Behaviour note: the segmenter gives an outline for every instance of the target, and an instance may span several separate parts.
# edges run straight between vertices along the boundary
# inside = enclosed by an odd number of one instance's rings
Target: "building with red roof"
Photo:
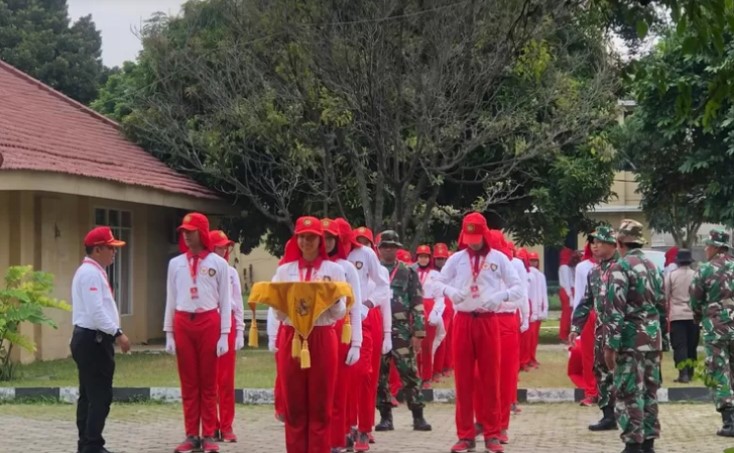
[[[168,259],[176,252],[175,227],[186,211],[196,210],[210,214],[233,212],[231,208],[214,193],[187,176],[177,172],[138,146],[125,139],[116,123],[0,60],[0,273],[4,274],[8,266],[32,264],[35,269],[49,272],[55,275],[57,297],[69,300],[72,277],[84,254],[82,239],[87,231],[97,225],[110,225],[118,237],[127,242],[108,273],[119,305],[123,329],[133,342],[141,342],[161,336],[165,298],[165,284]],[[34,338],[38,348],[35,354],[22,353],[21,361],[67,357],[72,326],[70,313],[51,311],[59,326],[58,330],[24,326],[25,333]]]

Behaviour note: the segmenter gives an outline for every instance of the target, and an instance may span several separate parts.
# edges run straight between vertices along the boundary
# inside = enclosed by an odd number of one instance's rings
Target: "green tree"
[[[288,235],[295,216],[307,213],[334,216],[341,215],[379,229],[389,225],[416,242],[430,235],[434,226],[473,207],[490,212],[497,207],[508,213],[533,197],[536,208],[548,210],[547,225],[532,237],[555,240],[566,226],[565,213],[581,219],[583,210],[608,196],[611,159],[591,153],[591,143],[605,140],[600,133],[614,117],[616,65],[606,49],[602,30],[589,24],[586,11],[573,3],[509,0],[495,4],[479,1],[309,1],[281,0],[270,2],[212,0],[185,4],[181,18],[156,17],[143,30],[144,49],[137,64],[110,78],[94,108],[121,120],[129,136],[174,167],[238,199],[248,217],[238,222],[249,237],[265,228],[282,239],[270,242],[274,247]],[[537,189],[550,179],[559,184],[543,194]],[[594,169],[600,170],[591,190],[585,190]],[[550,190],[574,196],[556,201]],[[577,154],[587,159],[577,166],[572,160]]]
[[[5,277],[5,288],[0,290],[0,381],[12,380],[15,367],[11,360],[13,347],[17,346],[30,351],[36,351],[36,346],[32,339],[19,332],[19,326],[23,323],[29,323],[39,325],[46,325],[56,328],[56,323],[44,313],[44,309],[51,308],[68,311],[72,308],[65,302],[52,297],[53,285],[53,275],[43,272],[34,272],[31,266],[11,266],[7,271]]]
[[[101,36],[90,16],[81,17],[77,22],[70,24],[66,0],[0,0],[0,59],[14,66],[78,101],[86,104],[96,98],[98,87],[104,80],[105,74],[101,60]]]

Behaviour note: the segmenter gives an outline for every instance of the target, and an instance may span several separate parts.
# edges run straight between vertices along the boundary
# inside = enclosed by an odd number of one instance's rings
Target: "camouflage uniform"
[[[400,375],[403,387],[403,394],[410,409],[425,407],[421,390],[422,384],[417,372],[416,356],[411,343],[412,336],[421,338],[425,336],[422,287],[417,272],[403,263],[397,261],[391,265],[384,265],[392,276],[395,266],[399,266],[391,281],[392,299],[392,339],[393,347],[390,353],[383,355],[382,360],[378,392],[378,407],[391,407],[391,394],[389,388],[389,367],[391,360],[395,360],[395,365]]]
[[[621,437],[631,451],[639,451],[641,443],[644,451],[652,451],[652,442],[659,437],[660,427],[658,416],[657,391],[661,382],[660,363],[661,351],[668,348],[666,313],[662,276],[655,264],[645,257],[640,249],[631,249],[610,267],[607,291],[608,311],[602,321],[602,333],[606,348],[617,352],[616,367],[613,372],[613,380],[616,393],[616,418],[622,430]],[[621,243],[643,244],[642,225],[634,220],[623,220],[616,239]]]
[[[704,341],[707,385],[714,389],[714,398],[717,410],[721,412],[734,408],[734,394],[732,390],[734,370],[734,262],[729,255],[720,251],[707,262],[702,264],[696,272],[690,288],[690,303],[696,322],[702,323]],[[712,230],[706,244],[711,246],[728,248],[729,236],[726,232],[719,230]]]
[[[579,304],[573,312],[572,326],[571,331],[575,333],[580,334],[584,328],[592,309],[597,313],[595,324],[594,365],[594,370],[598,391],[598,407],[603,408],[614,404],[613,385],[613,375],[605,364],[603,351],[604,345],[603,329],[602,328],[603,320],[609,317],[608,303],[606,305],[606,286],[608,282],[609,270],[612,264],[618,260],[619,256],[616,252],[611,258],[596,264],[587,277],[587,283],[584,296]],[[608,226],[600,226],[590,235],[594,240],[609,243],[616,243],[613,229]]]

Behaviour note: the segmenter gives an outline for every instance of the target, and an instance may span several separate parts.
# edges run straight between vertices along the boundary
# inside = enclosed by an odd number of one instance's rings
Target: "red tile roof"
[[[107,180],[129,185],[149,187],[173,193],[208,199],[217,199],[215,193],[197,183],[188,176],[178,173],[138,146],[125,139],[121,133],[118,124],[0,60],[0,170],[25,170],[60,173]]]

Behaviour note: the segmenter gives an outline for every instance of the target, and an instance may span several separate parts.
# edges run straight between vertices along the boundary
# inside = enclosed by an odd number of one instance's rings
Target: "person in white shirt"
[[[330,433],[338,365],[338,340],[334,327],[337,321],[344,318],[346,311],[346,301],[341,297],[335,304],[315,319],[313,329],[308,338],[309,349],[313,352],[310,356],[310,367],[302,369],[300,360],[289,354],[296,332],[286,314],[275,309],[276,319],[282,321],[284,326],[278,338],[277,371],[284,400],[286,453],[320,452],[326,453],[330,451],[331,438]],[[297,219],[293,237],[287,243],[284,256],[273,278],[272,282],[308,282],[325,281],[342,282],[346,281],[345,271],[339,264],[329,261],[325,246],[324,231],[320,220],[309,215]]]
[[[584,297],[589,274],[594,267],[595,263],[590,249],[590,245],[592,238],[589,238],[584,250],[584,254],[581,261],[576,266],[574,270],[574,293],[572,305],[572,313],[576,308]]]
[[[229,351],[218,359],[218,414],[216,436],[219,441],[228,443],[237,442],[237,437],[233,431],[233,424],[235,413],[235,375],[236,351],[244,348],[244,310],[241,285],[237,270],[229,265],[229,291],[232,309],[231,320],[231,329],[228,338]],[[214,252],[229,262],[229,255],[234,244],[222,230],[212,230],[210,234],[210,240]]]
[[[114,261],[117,250],[126,243],[115,239],[110,227],[96,227],[85,236],[84,243],[86,256],[74,275],[72,283],[72,319],[74,327],[70,347],[73,359],[77,366],[79,378],[79,396],[76,417],[78,432],[78,453],[103,453],[108,451],[104,448],[105,440],[102,434],[112,401],[112,388],[115,366],[114,353],[114,345],[116,341],[124,354],[130,350],[130,341],[120,328],[120,321],[116,303],[109,283],[106,270]]]
[[[497,312],[503,303],[519,299],[522,295],[522,288],[519,279],[508,258],[502,253],[490,248],[491,240],[485,217],[475,211],[464,218],[458,244],[460,250],[449,258],[441,272],[439,281],[445,285],[443,291],[454,303],[456,311],[454,337],[454,373],[456,392],[456,427],[459,440],[452,448],[452,452],[474,451],[476,434],[474,423],[474,415],[484,429],[485,450],[492,452],[504,452],[500,439],[500,384],[499,375],[501,346]],[[483,389],[475,407],[474,390],[477,385]],[[478,381],[474,373],[477,367],[480,371]]]
[[[338,349],[338,359],[339,363],[336,374],[336,385],[334,391],[334,401],[331,424],[331,451],[346,449],[347,441],[351,428],[347,419],[347,404],[354,390],[355,380],[351,379],[354,375],[352,371],[354,366],[360,359],[363,343],[362,320],[362,296],[360,280],[355,265],[346,260],[348,254],[345,242],[341,239],[340,228],[340,222],[327,218],[320,220],[324,231],[325,247],[329,260],[341,266],[345,272],[346,280],[352,288],[355,300],[347,317],[336,322],[335,328],[337,338],[343,339],[343,330],[347,319],[351,328],[350,340],[346,343],[340,341]],[[371,355],[371,337],[367,348]],[[351,238],[351,227],[348,233]]]
[[[559,290],[559,296],[561,303],[561,314],[559,330],[559,337],[562,343],[567,343],[571,325],[571,318],[572,314],[571,305],[571,300],[574,296],[573,288],[574,284],[574,273],[573,264],[575,251],[567,247],[563,247],[560,252],[560,257],[558,273],[560,289]]]
[[[229,351],[229,336],[232,318],[229,266],[223,258],[213,252],[209,234],[209,220],[201,213],[188,213],[178,228],[180,233],[179,247],[183,253],[169,261],[167,284],[167,295],[163,329],[166,333],[166,351],[176,355],[183,403],[186,439],[174,449],[178,453],[187,453],[199,448],[205,453],[218,452],[219,448],[215,438],[217,423],[217,371],[218,359]]]
[[[439,325],[443,328],[443,314],[445,305],[442,287],[435,283],[440,274],[433,266],[432,261],[431,247],[427,245],[419,245],[416,250],[416,262],[413,266],[417,273],[423,290],[423,303],[426,326],[426,335],[422,341],[422,349],[417,358],[418,371],[423,383],[423,388],[430,388],[430,384],[433,377],[433,361],[434,343]]]
[[[434,366],[433,379],[437,380],[444,376],[447,376],[453,367],[452,341],[453,331],[454,308],[452,301],[448,298],[444,297],[444,305],[443,320],[445,331],[445,337],[434,354]],[[440,272],[449,256],[448,246],[444,243],[435,243],[433,250],[434,267]]]
[[[536,368],[540,365],[537,359],[537,351],[539,340],[539,335],[542,321],[547,319],[548,311],[548,300],[547,281],[544,273],[539,270],[539,255],[531,251],[528,255],[530,266],[530,270],[534,277],[536,287],[535,290],[536,298],[532,310],[534,314],[531,318],[530,329],[532,332],[532,338],[530,354],[530,366]]]
[[[339,218],[340,235],[348,252],[348,261],[354,265],[359,276],[362,295],[362,318],[363,322],[362,335],[363,339],[360,359],[358,364],[350,369],[354,374],[352,378],[356,385],[355,390],[349,396],[347,417],[352,430],[349,441],[353,442],[354,451],[359,452],[369,451],[369,443],[374,443],[372,432],[375,422],[375,406],[381,358],[383,354],[389,353],[392,348],[392,339],[391,335],[392,317],[390,302],[390,288],[388,271],[379,263],[377,255],[371,247],[372,232],[365,227],[360,227],[352,231],[348,222],[344,219]],[[361,237],[366,243],[360,242]]]
[[[534,310],[536,297],[535,290],[535,277],[530,271],[528,251],[524,248],[521,248],[516,251],[516,255],[513,263],[517,272],[524,284],[527,299],[529,315],[527,319],[529,325],[536,314]],[[529,371],[531,366],[532,333],[528,327],[520,334],[520,371]]]
[[[490,235],[492,239],[490,246],[506,255],[517,274],[521,288],[520,295],[517,299],[502,303],[497,311],[497,315],[500,331],[501,354],[500,365],[500,386],[501,396],[500,419],[500,432],[499,439],[501,443],[509,443],[509,437],[508,433],[512,408],[516,401],[520,363],[520,341],[521,335],[528,330],[530,315],[527,291],[526,269],[522,261],[513,255],[512,247],[500,230],[491,230]],[[507,288],[503,281],[503,287]]]

